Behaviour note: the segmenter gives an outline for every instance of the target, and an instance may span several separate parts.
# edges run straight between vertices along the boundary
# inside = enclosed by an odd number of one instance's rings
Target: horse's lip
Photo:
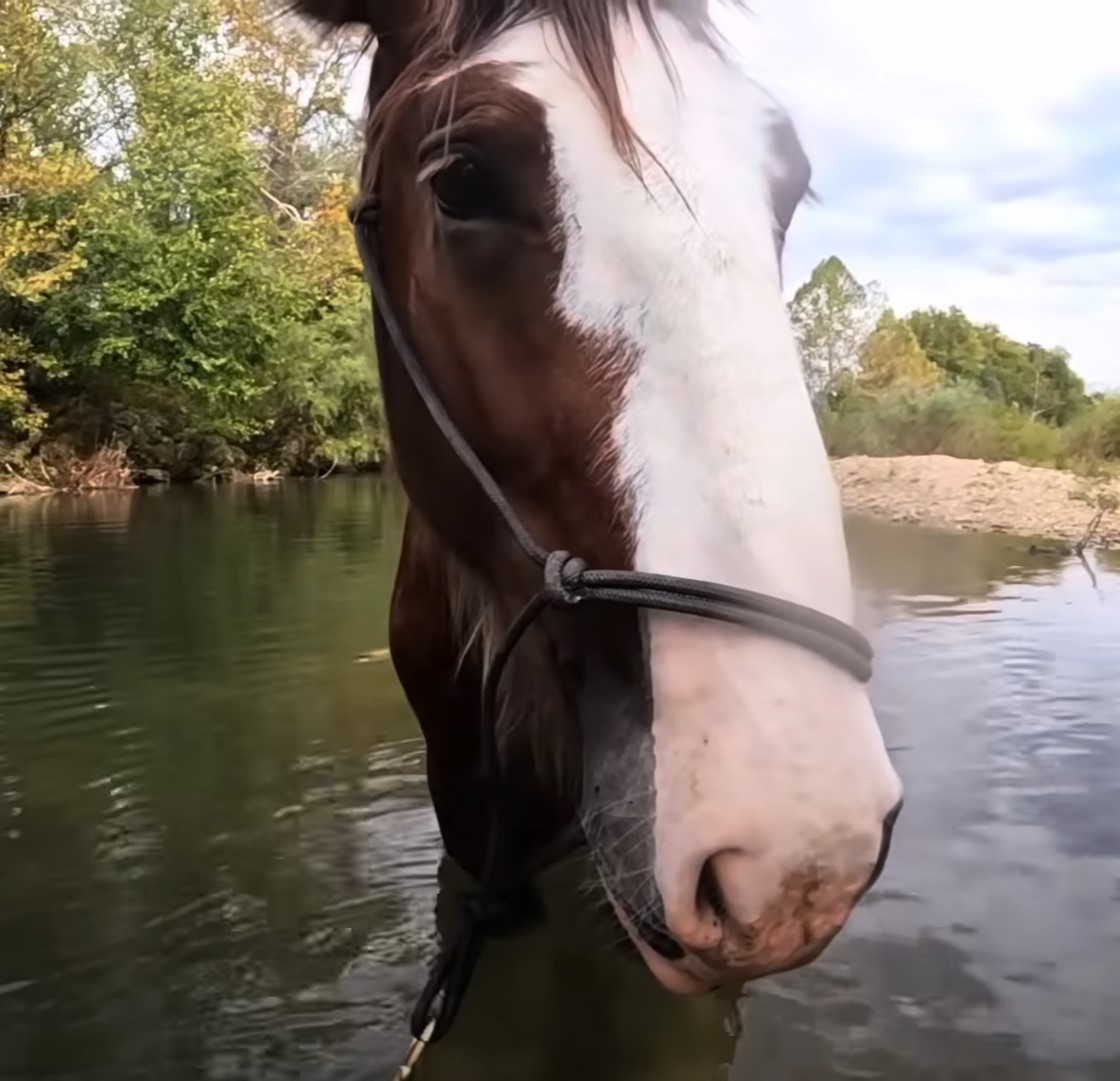
[[[714,991],[722,985],[718,976],[697,959],[688,955],[680,962],[667,961],[643,942],[639,941],[637,946],[647,967],[663,988],[675,994],[690,996],[701,995]]]
[[[671,936],[666,928],[661,924],[652,920],[633,920],[635,933],[643,942],[664,959],[671,962],[678,962],[684,959],[686,954],[682,946]]]
[[[623,910],[608,889],[607,895],[616,916],[643,962],[660,984],[671,993],[686,995],[696,995],[713,991],[721,985],[719,975],[699,958],[688,953],[665,932],[660,929],[655,930],[659,945],[676,955],[670,959],[647,941],[634,922]]]

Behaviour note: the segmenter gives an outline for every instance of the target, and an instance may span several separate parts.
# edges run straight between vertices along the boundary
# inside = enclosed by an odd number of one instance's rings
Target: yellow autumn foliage
[[[894,390],[921,390],[936,386],[942,379],[942,370],[927,357],[909,326],[889,311],[884,313],[861,349],[859,371],[856,377],[856,384],[861,390],[872,393]]]
[[[0,158],[0,306],[35,306],[64,285],[84,264],[77,237],[82,219],[88,211],[88,197],[97,173],[86,157],[62,147],[34,148],[26,132],[9,130],[4,157]],[[24,334],[9,328],[0,328],[0,420],[13,432],[29,437],[42,429],[46,414],[31,402],[26,386],[27,373],[34,368],[43,373],[54,367],[54,359],[36,349]]]
[[[5,210],[0,215],[0,293],[32,303],[70,278],[83,265],[80,249],[74,235],[88,207],[83,206],[97,172],[87,158],[60,146],[41,150],[31,147],[29,138],[19,136],[9,140],[8,152],[0,161],[0,196]]]
[[[299,227],[299,256],[303,272],[303,280],[313,283],[318,294],[325,299],[331,298],[341,289],[360,281],[360,265],[353,240],[352,229],[347,212],[353,189],[352,183],[342,178],[335,178],[324,186],[305,226]]]

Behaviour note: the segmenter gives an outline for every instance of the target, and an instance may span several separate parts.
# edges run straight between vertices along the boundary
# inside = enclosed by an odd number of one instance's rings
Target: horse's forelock
[[[715,45],[717,37],[708,19],[708,0],[445,0],[394,0],[397,8],[410,3],[407,57],[379,86],[372,85],[367,147],[373,160],[380,158],[381,141],[395,111],[417,91],[446,73],[477,58],[503,31],[537,19],[551,20],[599,105],[617,151],[632,168],[639,172],[638,151],[642,144],[626,117],[618,82],[615,30],[618,18],[629,20],[637,16],[653,39],[670,74],[673,70],[656,24],[656,14],[661,10],[683,22],[693,33]],[[363,0],[295,0],[302,5],[359,3]],[[447,80],[446,93],[453,93],[455,79]]]

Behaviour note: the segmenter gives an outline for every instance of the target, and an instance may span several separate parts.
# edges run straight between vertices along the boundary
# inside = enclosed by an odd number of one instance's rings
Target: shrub
[[[1065,433],[1065,448],[1068,455],[1075,459],[1088,461],[1101,460],[1120,461],[1120,394],[1114,394],[1097,399],[1070,424]]]
[[[818,414],[826,447],[831,455],[840,457],[858,454],[874,456],[934,454],[991,460],[1014,459],[1039,463],[1052,463],[1063,453],[1061,433],[1053,426],[1030,417],[1019,409],[987,398],[977,387],[959,383],[924,389],[891,390],[874,395],[853,391],[820,408]]]

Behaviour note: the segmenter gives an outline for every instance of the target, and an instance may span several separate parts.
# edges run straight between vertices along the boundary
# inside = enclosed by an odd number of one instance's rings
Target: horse
[[[530,874],[566,836],[586,846],[609,905],[653,977],[669,992],[694,995],[809,964],[838,934],[883,867],[903,793],[870,702],[866,671],[778,627],[818,615],[833,640],[854,622],[854,594],[840,502],[801,367],[782,291],[782,248],[796,208],[808,194],[812,170],[790,114],[755,80],[732,39],[754,30],[731,0],[293,0],[299,15],[330,30],[358,26],[373,43],[358,199],[377,216],[362,256],[373,284],[378,365],[394,465],[408,503],[388,625],[392,664],[425,738],[428,787],[446,853],[475,879],[483,877],[499,840],[507,872]],[[499,757],[505,813],[494,826],[490,754]],[[740,625],[725,610],[735,599],[772,614]],[[545,562],[551,603],[533,607]]]

